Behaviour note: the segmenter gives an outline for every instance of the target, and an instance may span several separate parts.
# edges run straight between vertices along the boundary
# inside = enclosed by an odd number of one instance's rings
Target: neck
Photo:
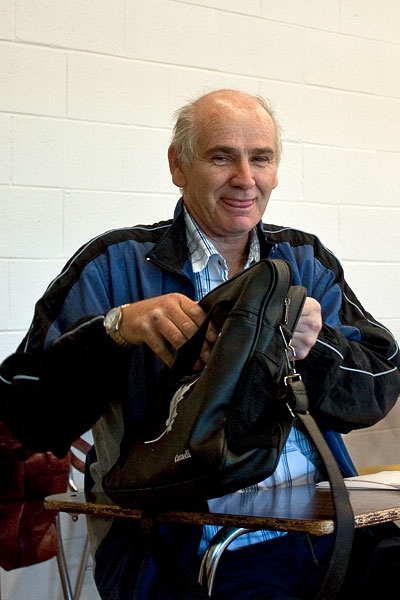
[[[225,259],[229,270],[229,278],[231,278],[238,273],[242,272],[248,258],[249,246],[248,238],[244,244],[242,239],[239,244],[232,243],[233,239],[226,245],[218,243],[218,247],[214,242],[215,247],[218,251]]]

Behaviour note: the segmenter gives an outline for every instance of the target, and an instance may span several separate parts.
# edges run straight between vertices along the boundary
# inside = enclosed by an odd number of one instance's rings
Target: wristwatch
[[[106,332],[118,345],[127,347],[132,345],[124,338],[119,329],[119,327],[121,324],[123,314],[123,310],[127,304],[115,307],[108,311],[104,318],[103,322]]]

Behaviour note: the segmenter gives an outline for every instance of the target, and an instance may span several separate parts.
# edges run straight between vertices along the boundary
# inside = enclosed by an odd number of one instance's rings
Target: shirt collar
[[[223,258],[216,249],[212,242],[207,238],[191,215],[184,206],[184,213],[188,252],[194,273],[200,272],[207,267],[209,259],[213,256],[217,256]],[[250,231],[250,244],[248,257],[244,268],[246,269],[253,264],[260,260],[260,245],[255,228]]]

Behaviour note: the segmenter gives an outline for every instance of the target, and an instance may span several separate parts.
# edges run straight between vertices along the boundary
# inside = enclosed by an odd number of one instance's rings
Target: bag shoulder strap
[[[288,378],[287,384],[290,390],[293,403],[292,407],[293,411],[303,424],[321,456],[326,470],[331,489],[331,493],[335,514],[335,539],[328,567],[323,582],[317,595],[314,600],[330,600],[336,598],[345,578],[352,548],[355,527],[353,510],[349,499],[349,495],[339,468],[333,455],[312,415],[308,411],[308,404],[305,386],[300,377]]]

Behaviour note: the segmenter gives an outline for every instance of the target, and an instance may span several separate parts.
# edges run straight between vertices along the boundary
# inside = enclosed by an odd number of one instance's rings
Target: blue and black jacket
[[[108,337],[103,328],[103,315],[112,307],[177,291],[195,300],[194,278],[187,250],[181,199],[173,219],[152,225],[139,225],[110,231],[100,235],[78,250],[38,302],[30,329],[15,353],[8,357],[0,367],[0,420],[29,448],[36,451],[50,450],[59,458],[66,454],[72,441],[93,427],[97,458],[91,469],[91,485],[100,490],[101,478],[117,458],[123,430],[135,431],[155,408],[156,387],[163,364],[146,346],[120,347]],[[312,413],[323,430],[345,475],[354,475],[354,468],[347,454],[340,434],[372,425],[384,417],[393,406],[400,392],[399,348],[391,333],[365,310],[347,284],[339,261],[315,236],[292,228],[259,223],[258,228],[262,258],[280,258],[289,262],[293,273],[293,284],[306,286],[308,295],[319,301],[322,307],[323,326],[316,344],[306,359],[297,363],[307,388]],[[139,569],[137,577],[144,581],[150,579]],[[135,554],[136,565],[143,557],[138,550]],[[157,597],[138,593],[137,598]]]

